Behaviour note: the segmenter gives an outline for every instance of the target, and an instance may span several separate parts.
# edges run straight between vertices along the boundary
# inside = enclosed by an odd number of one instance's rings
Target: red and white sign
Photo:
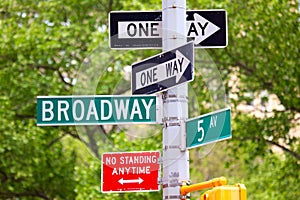
[[[160,151],[147,151],[145,152],[128,152],[106,153],[102,154],[102,161],[101,188],[102,192],[135,192],[152,191],[156,191],[160,190],[159,183],[158,183],[160,168],[159,160],[160,156]]]

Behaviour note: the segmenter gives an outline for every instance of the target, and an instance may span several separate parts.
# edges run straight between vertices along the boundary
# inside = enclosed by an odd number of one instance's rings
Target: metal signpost
[[[142,124],[149,123],[157,123],[156,117],[157,113],[156,104],[157,96],[128,96],[97,95],[93,96],[37,96],[37,125],[42,126],[80,125],[94,125],[101,124],[142,123]]]
[[[160,157],[160,151],[146,151],[144,152],[122,152],[106,153],[102,154],[101,181],[101,188],[102,192],[138,192],[153,191],[157,191],[161,188],[158,183],[160,170],[160,165],[159,161]]]
[[[230,108],[224,109],[202,115],[193,119],[187,120],[186,125],[186,130],[187,134],[186,136],[187,146],[189,149],[205,145],[206,144],[215,142],[231,138],[231,113]]]
[[[174,88],[168,90],[164,93],[163,106],[164,110],[163,117],[164,121],[163,132],[163,155],[162,159],[163,171],[162,183],[163,187],[163,199],[183,199],[180,193],[180,188],[184,181],[190,181],[189,166],[189,153],[186,148],[185,139],[185,132],[184,125],[185,121],[188,117],[188,86],[186,82]],[[183,45],[187,43],[186,32],[186,0],[175,0],[171,1],[167,0],[162,0],[162,50],[167,51]],[[188,194],[186,198],[190,198]]]
[[[158,11],[127,11],[115,12],[116,11],[109,13],[110,35],[110,47],[116,49],[133,49],[162,48],[163,43],[162,40],[163,35],[162,34],[163,30],[162,21],[162,12]],[[225,10],[218,9],[220,10],[188,10],[183,18],[186,18],[184,35],[186,36],[186,41],[194,41],[194,46],[197,48],[223,48],[227,46],[227,14]]]
[[[132,65],[132,94],[150,94],[165,90],[183,83],[188,82],[193,80],[194,76],[193,69],[194,65],[194,61],[193,57],[194,55],[193,46],[192,42],[172,50],[157,55],[139,62]]]

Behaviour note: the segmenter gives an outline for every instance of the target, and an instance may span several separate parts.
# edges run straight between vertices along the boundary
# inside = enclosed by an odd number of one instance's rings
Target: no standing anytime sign
[[[160,190],[158,182],[159,175],[160,169],[159,159],[160,155],[159,151],[146,151],[144,152],[128,152],[106,153],[102,154],[102,161],[101,188],[102,192],[135,192],[152,191],[156,191]]]

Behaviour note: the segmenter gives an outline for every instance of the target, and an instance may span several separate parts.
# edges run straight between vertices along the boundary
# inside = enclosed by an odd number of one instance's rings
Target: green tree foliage
[[[146,127],[124,126],[36,127],[36,97],[42,95],[103,94],[125,94],[130,88],[130,81],[125,75],[124,66],[153,55],[160,51],[154,50],[113,51],[108,48],[108,15],[109,11],[134,10],[161,10],[161,1],[156,0],[140,1],[103,0],[99,1],[85,0],[47,1],[29,0],[1,0],[0,6],[0,199],[161,199],[161,192],[145,193],[101,194],[100,189],[101,153],[106,151],[157,150],[161,149],[161,126]],[[295,199],[299,196],[300,146],[299,135],[295,128],[299,123],[300,102],[299,17],[298,4],[297,0],[283,1],[263,1],[259,0],[241,1],[187,1],[187,6],[190,10],[223,8],[227,10],[229,43],[226,49],[208,49],[204,55],[197,49],[196,54],[202,54],[201,62],[210,56],[209,63],[213,63],[217,66],[232,108],[233,139],[218,146],[205,159],[201,151],[205,152],[205,148],[191,151],[191,173],[194,180],[201,181],[221,175],[228,175],[230,182],[244,181],[248,189],[249,199]],[[190,115],[196,116],[218,108],[217,103],[213,101],[211,89],[208,85],[210,79],[197,68],[195,81],[191,83],[194,96],[190,99]],[[258,99],[260,103],[259,116],[240,108],[252,107]],[[275,97],[278,102],[279,108],[269,109],[269,100]],[[129,134],[133,132],[147,132],[146,135]],[[280,149],[279,153],[273,151],[274,146]]]
[[[236,168],[244,171],[244,181],[248,187],[249,199],[296,199],[299,195],[297,191],[300,165],[299,138],[300,80],[299,44],[300,40],[299,33],[300,26],[299,19],[298,1],[241,1],[233,3],[229,1],[219,1],[211,2],[201,1],[201,5],[209,8],[213,7],[226,9],[228,13],[228,22],[229,46],[224,49],[210,49],[209,53],[217,63],[225,83],[228,96],[234,113],[233,118],[233,138],[230,142],[230,155],[236,158],[234,162],[229,159],[232,164],[240,163],[241,168]],[[198,1],[189,5],[196,9]],[[283,153],[278,155],[278,151]],[[247,170],[243,170],[245,165]]]

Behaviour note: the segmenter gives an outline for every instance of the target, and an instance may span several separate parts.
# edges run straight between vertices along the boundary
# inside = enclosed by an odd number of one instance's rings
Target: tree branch
[[[52,66],[48,65],[30,65],[30,67],[35,68],[42,69],[46,69],[54,71],[58,70],[58,69]]]
[[[240,67],[240,68],[245,70],[248,75],[250,75],[254,73],[254,69],[250,68],[248,65],[244,64],[239,61],[238,61],[234,64],[239,67]]]
[[[16,117],[22,119],[36,119],[36,117],[32,115],[20,114],[16,113]]]
[[[80,137],[78,134],[70,132],[69,130],[68,132],[64,132],[68,135],[69,135],[74,138],[77,139],[82,142],[87,146],[88,146],[88,143],[84,140],[81,138]]]
[[[109,0],[108,6],[109,4],[107,11],[108,14],[112,9],[113,5],[113,0]]]
[[[267,140],[265,139],[266,142],[272,145],[276,146],[280,148],[284,151],[288,153],[294,157],[298,160],[300,161],[300,154],[298,154],[295,152],[289,149],[282,145],[280,145],[280,144],[270,140]]]
[[[66,136],[66,134],[62,134],[60,137],[56,138],[50,142],[47,146],[49,148],[53,145],[64,137]]]
[[[103,9],[107,11],[108,9],[108,8],[105,3],[104,3],[100,0],[98,0],[98,2],[103,8]]]
[[[0,197],[2,198],[6,198],[4,199],[10,198],[8,199],[15,197],[40,197],[41,199],[50,200],[50,199],[46,194],[38,192],[18,192],[20,193],[14,192],[0,192]]]
[[[0,171],[0,174],[2,174],[2,178],[0,179],[1,181],[1,183],[3,183],[7,181],[8,179],[8,177],[6,173],[2,171]]]
[[[65,78],[60,71],[57,71],[59,75],[59,76],[64,83],[72,87],[73,87],[73,84],[70,83],[65,81]]]
[[[282,145],[280,145],[280,144],[270,140],[264,138],[258,137],[237,137],[238,139],[242,141],[245,140],[250,140],[259,141],[263,140],[267,143],[271,145],[272,145],[276,146],[280,148],[285,152],[289,154],[295,158],[296,159],[300,161],[300,154],[296,153],[298,152],[293,151]]]
[[[73,138],[77,139],[81,142],[82,142],[86,145],[88,146],[88,143],[81,138],[80,138],[78,134],[73,133],[69,131],[64,131],[64,133],[60,136],[54,139],[50,142],[49,143],[47,146],[48,146],[48,148],[52,146],[54,144],[60,140],[64,137],[68,135],[72,137]]]
[[[89,129],[87,126],[84,126],[86,130],[89,141],[88,146],[90,148],[97,158],[99,158],[98,147],[98,146],[94,138],[94,135],[96,131],[96,129],[95,129],[91,131]]]
[[[107,135],[107,133],[102,125],[99,126],[103,134]]]

